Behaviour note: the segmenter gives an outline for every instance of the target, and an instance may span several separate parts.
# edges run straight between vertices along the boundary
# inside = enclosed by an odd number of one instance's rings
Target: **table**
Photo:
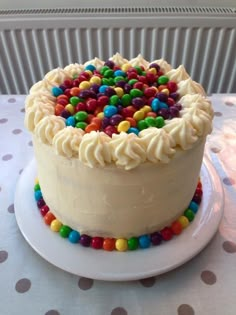
[[[0,95],[0,267],[0,315],[7,315],[101,315],[195,315],[199,314],[204,315],[236,315],[236,309],[236,206],[236,94],[214,94],[210,96],[213,103],[215,113],[213,133],[208,137],[205,153],[212,162],[222,182],[225,195],[224,217],[221,222],[217,233],[213,239],[201,253],[189,262],[170,272],[154,277],[137,281],[123,282],[111,282],[97,281],[73,275],[56,268],[38,255],[28,244],[23,237],[17,225],[14,213],[14,206],[13,202],[16,185],[22,171],[33,158],[33,150],[30,133],[24,128],[24,95]]]

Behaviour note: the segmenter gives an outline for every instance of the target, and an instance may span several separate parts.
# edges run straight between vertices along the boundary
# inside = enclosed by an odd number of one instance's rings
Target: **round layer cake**
[[[64,68],[58,68],[51,71],[39,82],[32,87],[26,99],[25,125],[32,134],[39,181],[44,200],[58,220],[83,234],[105,237],[126,238],[148,234],[163,229],[179,217],[189,205],[197,185],[203,156],[206,137],[211,131],[213,111],[210,101],[206,97],[203,87],[191,79],[182,65],[175,70],[163,59],[148,62],[140,55],[129,61],[123,58],[119,53],[104,62],[98,58],[88,61],[84,65],[72,64]]]

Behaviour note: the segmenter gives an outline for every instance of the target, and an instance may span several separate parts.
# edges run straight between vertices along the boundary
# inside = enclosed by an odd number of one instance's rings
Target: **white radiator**
[[[232,8],[223,8],[151,7],[97,8],[56,9],[10,10],[0,11],[0,94],[26,94],[30,86],[40,79],[51,69],[59,66],[63,67],[70,63],[82,63],[96,56],[104,60],[118,52],[128,59],[135,57],[140,53],[149,61],[163,57],[175,67],[183,63],[193,79],[202,83],[208,93],[223,93],[236,92],[236,10]]]

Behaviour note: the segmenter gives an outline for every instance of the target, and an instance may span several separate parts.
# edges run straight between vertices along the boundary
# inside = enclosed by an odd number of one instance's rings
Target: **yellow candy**
[[[104,118],[104,112],[101,112],[97,114],[97,117],[101,119]]]
[[[116,91],[117,96],[121,98],[123,96],[124,92],[122,88],[120,87],[116,87],[115,89],[114,87],[115,93]]]
[[[90,79],[90,83],[92,84],[96,84],[100,85],[101,83],[101,78],[97,76],[92,76]]]
[[[79,88],[83,90],[89,89],[91,85],[92,84],[88,81],[83,81],[79,84]]]
[[[147,70],[147,72],[155,74],[157,74],[157,70],[155,68],[151,68]]]
[[[71,113],[71,115],[73,115],[75,111],[75,109],[73,105],[71,104],[69,104],[65,106],[65,109]]]
[[[182,216],[180,217],[179,217],[177,221],[180,222],[180,223],[182,227],[182,228],[186,228],[189,224],[189,220],[186,218],[188,217]]]
[[[39,182],[38,178],[35,178],[35,185],[39,184]]]
[[[115,246],[118,251],[126,251],[128,248],[127,240],[125,239],[117,239],[115,243]]]
[[[122,71],[127,72],[127,70],[131,68],[133,66],[131,64],[125,63],[127,64],[123,64],[121,67]]]
[[[118,124],[117,128],[118,132],[123,132],[121,131],[126,132],[127,132],[130,127],[130,122],[128,121],[122,121]]]
[[[133,118],[137,121],[142,120],[144,118],[145,114],[146,113],[142,110],[138,110],[140,111],[136,111],[133,116]]]
[[[55,232],[59,232],[60,229],[62,225],[62,223],[56,219],[55,219],[51,222],[50,226],[51,230]]]
[[[142,111],[145,113],[151,112],[152,108],[150,106],[146,105],[142,107],[141,110]]]
[[[161,93],[165,93],[165,94],[169,95],[169,90],[167,89],[163,89],[162,88]]]

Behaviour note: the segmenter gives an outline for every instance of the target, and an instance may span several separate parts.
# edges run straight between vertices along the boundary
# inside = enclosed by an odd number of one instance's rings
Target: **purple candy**
[[[83,90],[79,93],[79,97],[81,98],[85,98],[83,99],[89,98],[92,91],[88,90]]]
[[[46,204],[43,198],[41,198],[37,201],[37,205],[39,209],[40,208],[44,206]]]
[[[124,88],[125,84],[126,86],[126,81],[119,81],[116,83],[116,87],[119,87]]]
[[[67,86],[62,84],[62,85],[59,86],[64,92],[67,88]]]
[[[91,237],[89,235],[83,234],[82,233],[80,240],[80,244],[85,247],[89,247],[91,243]]]
[[[160,71],[160,67],[157,63],[153,63],[149,65],[149,68],[154,68],[158,71],[156,72]]]
[[[118,114],[113,115],[110,119],[110,124],[114,126],[117,125],[124,119],[122,115]]]
[[[151,234],[151,241],[153,245],[160,245],[162,241],[162,237],[160,233],[159,232],[155,232]]]
[[[111,87],[107,87],[104,94],[109,97],[113,96],[111,95],[116,95],[116,94],[115,90]]]
[[[161,93],[157,93],[156,96],[161,102],[167,102],[168,98],[168,95],[164,93],[159,92]]]
[[[69,111],[65,110],[64,109],[61,113],[61,117],[62,117],[66,119],[71,116],[71,113]]]
[[[170,93],[169,97],[176,101],[179,97],[179,93],[175,92],[171,93]]]
[[[132,100],[132,104],[136,109],[140,109],[143,105],[144,107],[144,102],[142,98],[138,97],[134,98]]]
[[[99,90],[100,85],[96,84],[92,84],[90,88],[90,90],[97,94]]]
[[[103,130],[108,126],[110,125],[110,118],[106,117],[105,116],[102,120],[102,128]]]
[[[179,109],[175,106],[173,106],[169,108],[169,110],[171,118],[179,117]]]
[[[161,116],[165,119],[168,119],[170,114],[169,111],[169,109],[163,108],[161,109],[157,112],[158,117],[159,116]]]
[[[180,103],[176,103],[174,106],[180,111],[182,109],[182,105]]]
[[[113,61],[109,60],[107,60],[104,64],[104,66],[107,66],[111,69],[113,69],[115,65],[115,63]]]
[[[132,86],[130,84],[126,83],[124,86],[124,92],[128,94],[129,94],[130,90],[131,92]]]
[[[117,105],[118,112],[119,114],[122,113],[123,109],[123,106],[121,105]]]

